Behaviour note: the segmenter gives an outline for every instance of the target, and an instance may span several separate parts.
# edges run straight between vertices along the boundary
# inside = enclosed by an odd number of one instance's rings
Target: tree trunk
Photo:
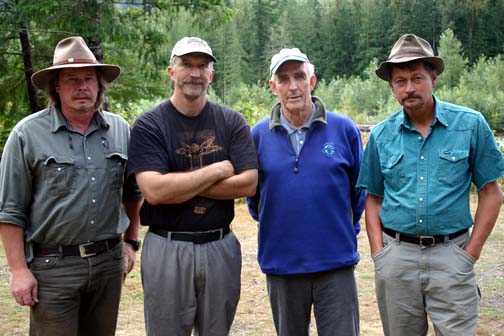
[[[23,57],[25,78],[27,83],[28,95],[32,114],[40,110],[41,108],[38,100],[36,88],[31,81],[31,77],[33,73],[32,58],[31,48],[30,43],[28,30],[24,27],[19,30],[19,36],[21,44],[22,51]]]

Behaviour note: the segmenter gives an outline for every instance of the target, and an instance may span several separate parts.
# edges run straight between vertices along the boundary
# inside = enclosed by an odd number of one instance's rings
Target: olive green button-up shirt
[[[25,118],[14,127],[6,143],[0,164],[0,222],[10,223],[24,228],[26,241],[50,245],[72,245],[116,237],[127,229],[129,222],[122,206],[122,201],[140,199],[141,195],[134,180],[124,180],[127,158],[130,128],[126,121],[119,116],[97,110],[84,136],[72,127],[57,108],[48,108]]]

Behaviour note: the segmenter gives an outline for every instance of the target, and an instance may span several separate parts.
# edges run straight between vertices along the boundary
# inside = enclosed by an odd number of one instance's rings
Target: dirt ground
[[[262,336],[275,334],[265,285],[265,279],[257,264],[257,225],[249,216],[245,205],[239,204],[236,210],[236,217],[233,223],[233,229],[241,242],[243,261],[241,298],[231,333],[235,336]],[[481,303],[481,316],[477,336],[504,336],[504,218],[502,214],[477,264],[479,282],[483,295]],[[361,335],[370,336],[382,335],[380,320],[374,293],[374,274],[364,229],[359,236],[359,250],[362,258],[357,268],[361,323]],[[145,335],[143,313],[143,297],[141,285],[139,259],[133,272],[129,275],[125,283],[119,317],[117,335],[140,336]],[[29,310],[25,307],[18,307],[9,295],[8,274],[5,257],[0,244],[0,335],[27,335]],[[311,324],[311,335],[317,335],[314,323]]]

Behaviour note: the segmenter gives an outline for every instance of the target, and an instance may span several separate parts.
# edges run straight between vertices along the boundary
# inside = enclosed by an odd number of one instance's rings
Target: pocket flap
[[[446,160],[450,162],[457,162],[461,160],[467,159],[470,153],[466,150],[440,150],[439,155],[440,158]]]
[[[75,162],[75,160],[74,159],[69,157],[55,156],[50,156],[44,161],[44,165],[46,166],[52,163],[61,164],[69,164],[73,165]]]
[[[120,159],[124,161],[126,161],[128,159],[128,155],[124,153],[118,152],[108,152],[110,153],[106,153],[105,155],[107,159],[114,158]]]
[[[403,156],[403,153],[398,153],[388,156],[388,157],[381,160],[381,164],[382,168],[387,169],[391,169],[397,165],[399,163]]]

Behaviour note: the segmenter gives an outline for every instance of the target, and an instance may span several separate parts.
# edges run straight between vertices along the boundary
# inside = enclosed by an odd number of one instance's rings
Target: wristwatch
[[[124,242],[125,243],[131,246],[134,251],[138,251],[140,248],[141,244],[141,240],[125,239]]]

